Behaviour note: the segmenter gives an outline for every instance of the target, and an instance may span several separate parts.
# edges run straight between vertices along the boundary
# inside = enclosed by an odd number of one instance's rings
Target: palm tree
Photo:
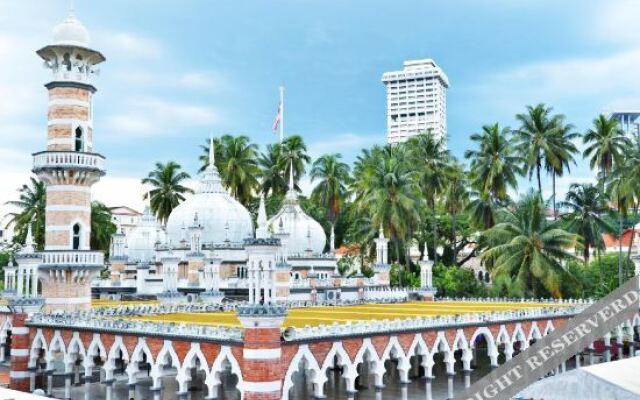
[[[576,162],[573,155],[578,151],[574,143],[575,138],[581,137],[579,133],[573,131],[573,125],[564,123],[564,118],[561,116],[555,119],[556,127],[551,136],[551,141],[556,142],[549,149],[554,153],[552,157],[545,157],[545,168],[548,173],[552,175],[552,193],[553,211],[554,219],[557,219],[556,194],[556,177],[562,177],[565,172],[570,172],[570,164],[576,165]],[[551,162],[556,159],[556,162]]]
[[[425,134],[421,134],[410,139],[406,144],[410,153],[411,162],[419,174],[418,178],[420,186],[428,207],[432,212],[433,217],[432,222],[434,254],[434,263],[437,263],[437,230],[436,199],[444,190],[448,179],[447,174],[449,167],[450,156],[442,138],[436,138],[430,131]]]
[[[364,151],[354,167],[354,189],[359,210],[369,213],[372,226],[384,226],[389,233],[395,245],[396,257],[400,258],[400,240],[406,240],[410,221],[416,223],[420,220],[419,210],[421,204],[420,191],[415,170],[408,167],[406,160],[408,155],[404,146],[387,146],[383,148],[375,147],[370,151]]]
[[[258,159],[258,164],[260,168],[260,174],[261,178],[260,189],[265,196],[272,195],[284,195],[287,190],[287,182],[281,166],[280,156],[281,148],[279,144],[269,144],[266,148],[266,152],[261,154]]]
[[[467,189],[467,180],[462,165],[454,162],[448,175],[448,181],[443,194],[444,206],[446,210],[452,217],[452,240],[453,258],[454,262],[457,262],[457,221],[458,215],[466,206],[469,200],[469,193]]]
[[[182,167],[175,162],[171,161],[165,164],[158,162],[155,165],[155,169],[150,172],[147,178],[142,179],[142,184],[152,186],[152,190],[144,195],[144,200],[150,196],[150,203],[151,209],[161,223],[165,224],[173,209],[177,207],[185,199],[184,195],[193,192],[190,188],[184,186],[184,181],[191,177],[188,173],[181,171]]]
[[[326,218],[331,224],[332,233],[335,228],[335,224],[340,214],[342,205],[347,194],[347,186],[350,180],[350,169],[348,165],[341,161],[342,156],[339,154],[326,154],[314,161],[310,174],[312,182],[319,180],[312,192],[312,196],[326,211]]]
[[[280,146],[280,167],[284,174],[284,176],[289,176],[289,171],[292,165],[293,167],[294,183],[296,190],[300,190],[298,183],[300,179],[306,170],[306,166],[311,160],[307,153],[307,148],[301,136],[297,135],[292,135],[285,139]]]
[[[608,117],[601,113],[593,122],[593,128],[587,131],[583,137],[583,143],[588,146],[583,153],[583,158],[590,158],[590,167],[593,169],[597,167],[600,171],[603,191],[608,175],[616,164],[622,162],[624,149],[631,146],[629,139],[624,136],[624,132],[620,128],[618,122],[614,117]]]
[[[10,201],[5,203],[21,210],[18,212],[13,212],[6,215],[9,219],[7,225],[13,224],[15,233],[14,242],[19,243],[24,243],[26,236],[29,224],[31,224],[34,239],[37,249],[43,249],[44,245],[45,227],[46,191],[46,185],[35,177],[31,177],[29,185],[25,184],[18,190],[20,198],[16,201]]]
[[[569,209],[569,212],[562,217],[567,221],[567,230],[580,236],[583,247],[583,259],[587,265],[589,261],[591,248],[600,249],[604,249],[604,243],[602,237],[603,233],[610,233],[615,230],[601,217],[607,211],[606,204],[606,200],[603,193],[594,186],[589,184],[577,184],[573,183],[570,187],[566,195],[565,201],[560,203],[561,207]]]
[[[482,233],[493,246],[483,252],[481,256],[484,260],[493,259],[493,272],[495,279],[504,276],[511,277],[519,288],[534,297],[538,297],[540,285],[555,297],[561,296],[560,288],[562,279],[568,274],[563,265],[565,261],[575,258],[565,250],[576,245],[577,236],[562,229],[546,220],[543,203],[539,195],[534,192],[530,192],[517,204],[513,210],[505,209],[502,220],[492,228]]]
[[[91,205],[91,234],[90,241],[91,249],[95,250],[108,251],[110,246],[112,236],[116,233],[117,229],[116,225],[112,222],[112,215],[109,209],[102,203],[94,200]]]
[[[516,114],[516,118],[520,123],[520,128],[515,131],[516,146],[523,160],[524,171],[528,174],[530,179],[535,171],[539,195],[542,197],[541,172],[544,163],[555,166],[559,164],[560,162],[557,156],[556,141],[553,139],[559,124],[558,122],[564,118],[562,115],[555,116],[551,116],[552,108],[542,104],[535,106],[527,106],[527,113]]]
[[[223,135],[219,140],[213,139],[215,164],[219,171],[221,178],[224,187],[229,190],[230,194],[244,205],[248,205],[252,199],[253,194],[257,189],[259,185],[258,178],[260,171],[256,160],[258,155],[257,144],[250,143],[250,139],[244,135],[235,136],[229,135]],[[209,161],[209,144],[201,146],[203,154],[199,157],[205,168]]]
[[[517,167],[522,164],[522,160],[516,152],[510,140],[510,131],[509,127],[500,128],[498,123],[491,125],[484,125],[480,134],[473,134],[470,139],[478,145],[478,150],[466,150],[465,159],[471,159],[470,172],[470,185],[482,195],[486,194],[497,200],[507,200],[509,189],[517,189],[517,175],[522,173]]]
[[[618,220],[618,243],[619,247],[618,262],[618,268],[619,286],[623,284],[622,257],[622,242],[624,230],[623,219],[628,216],[629,211],[636,203],[636,194],[638,193],[637,178],[634,174],[628,175],[629,172],[637,172],[632,169],[627,168],[628,164],[625,162],[615,168],[609,178],[606,194],[610,200],[616,204]],[[628,247],[631,249],[631,242]]]

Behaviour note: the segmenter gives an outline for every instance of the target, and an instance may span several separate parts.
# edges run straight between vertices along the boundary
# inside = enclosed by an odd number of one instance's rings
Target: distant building
[[[626,110],[628,111],[612,111],[609,115],[615,118],[620,122],[620,126],[627,135],[631,137],[640,137],[640,110],[634,111]]]
[[[448,78],[442,69],[431,59],[404,61],[403,70],[383,73],[382,81],[386,85],[387,104],[387,139],[388,143],[404,142],[411,137],[430,130],[438,137],[446,138],[447,129],[446,112],[446,92],[449,85]]]
[[[110,207],[109,209],[112,215],[113,223],[120,228],[125,235],[128,235],[134,228],[138,226],[142,213],[139,212],[129,207],[125,206],[118,206],[114,207]]]

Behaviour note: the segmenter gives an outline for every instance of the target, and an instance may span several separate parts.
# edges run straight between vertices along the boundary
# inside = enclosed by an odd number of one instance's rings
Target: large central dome
[[[174,245],[184,239],[189,240],[186,230],[193,222],[196,215],[203,228],[201,240],[202,244],[220,244],[227,241],[234,243],[242,243],[245,238],[253,236],[253,223],[249,211],[239,202],[229,195],[222,185],[219,173],[212,161],[201,175],[199,186],[194,195],[175,208],[170,215],[167,224],[167,233],[169,238]],[[213,160],[212,155],[209,160]]]

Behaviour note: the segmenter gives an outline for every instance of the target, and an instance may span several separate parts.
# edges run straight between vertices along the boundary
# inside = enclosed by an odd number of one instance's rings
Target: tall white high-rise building
[[[640,137],[640,110],[616,110],[609,113],[610,116],[615,118],[619,121],[620,127],[629,137]]]
[[[446,120],[446,91],[449,85],[448,78],[442,69],[431,59],[404,61],[403,70],[383,73],[382,80],[386,87],[387,99],[387,139],[389,143],[405,142],[408,138],[430,130],[438,137],[446,138],[447,125]]]

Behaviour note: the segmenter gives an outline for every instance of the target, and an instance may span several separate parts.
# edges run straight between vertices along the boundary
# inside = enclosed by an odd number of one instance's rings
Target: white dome
[[[289,234],[287,241],[287,252],[291,255],[299,255],[303,254],[309,250],[314,254],[321,254],[325,247],[327,239],[323,227],[315,220],[304,212],[298,202],[296,192],[291,190],[287,194],[284,204],[277,214],[270,219],[267,223],[268,230],[273,233],[279,233],[281,224],[284,232]]]
[[[89,32],[80,22],[72,12],[67,18],[53,29],[53,45],[65,45],[87,47],[90,40]]]
[[[203,228],[201,243],[206,244],[220,244],[228,241],[234,243],[242,243],[245,238],[253,236],[253,223],[249,211],[239,202],[228,194],[222,186],[219,174],[214,165],[210,164],[202,174],[199,187],[195,194],[186,200],[173,210],[167,221],[167,234],[172,243],[176,244],[184,240],[189,241],[186,230],[192,224],[197,213],[199,223]]]
[[[161,242],[162,236],[155,218],[151,213],[148,207],[146,207],[139,224],[128,234],[126,239],[127,245],[127,255],[130,261],[136,261],[149,262],[155,260],[155,247],[157,242]]]

